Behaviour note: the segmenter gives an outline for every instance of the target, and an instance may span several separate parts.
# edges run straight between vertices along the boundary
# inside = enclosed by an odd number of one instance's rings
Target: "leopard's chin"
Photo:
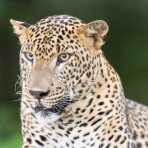
[[[42,126],[46,125],[47,124],[52,123],[56,121],[60,118],[60,115],[56,113],[51,112],[47,110],[46,111],[42,110],[41,110],[37,112],[36,111],[35,116],[37,120],[40,124]]]

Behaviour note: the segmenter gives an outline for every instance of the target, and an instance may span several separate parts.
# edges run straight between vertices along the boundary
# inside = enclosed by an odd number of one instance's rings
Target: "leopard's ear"
[[[101,20],[96,20],[98,21],[94,21],[87,24],[87,34],[88,36],[92,36],[92,37],[96,35],[97,35],[101,38],[104,38],[107,34],[109,29],[108,25],[105,21]]]
[[[18,21],[11,19],[10,18],[10,22],[12,25],[14,30],[14,34],[15,33],[18,35],[20,35],[24,33],[30,25],[24,22]]]
[[[10,18],[10,23],[11,23],[14,30],[14,32],[18,37],[21,43],[24,41],[25,37],[26,37],[27,29],[30,25],[24,22],[18,21],[11,19]]]
[[[86,45],[86,42],[88,47],[91,51],[92,49],[92,52],[96,53],[102,46],[104,43],[104,38],[107,34],[109,30],[109,26],[108,25],[105,21],[101,20],[98,20],[91,22],[87,24],[82,25],[80,33],[84,35],[83,38],[83,39]]]

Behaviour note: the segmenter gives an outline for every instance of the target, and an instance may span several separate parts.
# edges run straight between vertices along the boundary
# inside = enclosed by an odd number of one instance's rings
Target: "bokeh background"
[[[125,91],[126,96],[130,98],[145,104],[148,104],[148,0],[123,0],[125,1],[117,0],[0,0],[0,148],[20,148],[21,146],[20,126],[19,109],[19,101],[15,101],[20,97],[15,93],[15,84],[16,84],[19,72],[19,67],[18,60],[20,47],[17,39],[13,33],[9,20],[11,18],[17,19],[22,21],[26,21],[29,23],[34,23],[38,20],[46,16],[57,14],[67,14],[79,17],[80,18],[87,22],[97,19],[102,19],[107,21],[110,27],[110,31],[106,40],[106,43],[103,49],[108,59],[120,74],[123,84]]]

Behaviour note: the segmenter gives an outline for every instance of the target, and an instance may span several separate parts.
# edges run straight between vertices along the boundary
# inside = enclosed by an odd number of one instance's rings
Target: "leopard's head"
[[[105,21],[99,20],[88,23],[84,23],[80,20],[74,17],[63,15],[58,16],[52,16],[41,20],[34,25],[30,25],[19,21],[11,20],[11,24],[13,25],[14,31],[18,36],[20,43],[21,43],[20,60],[22,87],[22,99],[26,99],[37,112],[41,110],[48,111],[60,114],[68,104],[72,103],[75,95],[74,91],[78,84],[82,83],[85,76],[87,74],[93,73],[91,68],[94,63],[93,63],[100,51],[101,47],[103,44],[103,39],[106,35],[108,31],[108,26]],[[92,78],[87,77],[88,80]]]

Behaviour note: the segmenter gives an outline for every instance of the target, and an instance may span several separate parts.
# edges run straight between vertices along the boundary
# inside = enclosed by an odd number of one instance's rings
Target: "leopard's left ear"
[[[96,52],[101,48],[104,43],[104,38],[107,34],[109,30],[109,26],[108,25],[105,21],[101,20],[98,20],[91,22],[87,24],[82,25],[81,30],[81,32],[80,30],[82,37],[83,35],[83,40],[88,47],[92,52]]]
[[[10,18],[10,23],[11,23],[14,30],[14,32],[18,37],[20,41],[21,45],[23,43],[26,37],[27,31],[27,30],[30,25],[24,22],[18,21],[11,19]]]
[[[102,38],[104,38],[107,34],[109,30],[108,24],[104,21],[102,20],[96,20],[98,21],[94,21],[87,24],[87,34],[88,36],[92,36],[92,37],[96,35],[97,35]]]

